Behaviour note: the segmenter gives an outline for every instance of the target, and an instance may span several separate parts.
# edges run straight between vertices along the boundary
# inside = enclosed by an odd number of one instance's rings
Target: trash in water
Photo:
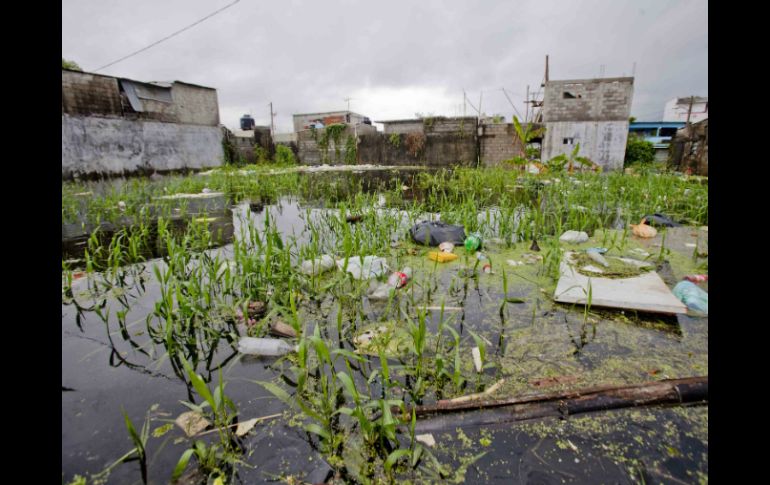
[[[311,260],[307,260],[302,263],[300,269],[301,272],[306,275],[320,274],[335,267],[335,261],[333,257],[329,255],[322,255],[322,257]]]
[[[590,248],[586,249],[586,252],[595,252],[600,254],[604,254],[609,251],[608,250],[607,248],[595,247]]]
[[[356,353],[377,356],[381,349],[385,355],[393,357],[398,357],[406,355],[413,350],[412,338],[408,331],[400,327],[394,321],[390,321],[365,330],[354,338],[353,342],[356,347]]]
[[[287,324],[283,322],[279,321],[271,322],[270,328],[270,332],[275,335],[287,337],[296,338],[297,334],[294,328]]]
[[[238,343],[238,351],[244,354],[264,356],[280,356],[292,352],[297,352],[298,346],[291,345],[284,340],[267,338],[242,337]]]
[[[366,256],[362,258],[361,256],[351,256],[347,262],[347,267],[346,271],[352,275],[354,279],[368,279],[378,277],[386,273],[389,269],[385,258],[374,256]],[[339,259],[336,264],[341,271],[345,264],[345,259]]]
[[[645,224],[653,226],[668,227],[681,227],[681,224],[675,222],[669,217],[659,213],[655,213],[655,214],[644,216]]]
[[[194,411],[189,411],[179,415],[175,421],[175,422],[185,433],[189,438],[199,433],[208,427],[210,423],[201,413]]]
[[[526,264],[536,264],[541,261],[543,260],[543,256],[529,253],[522,255],[522,258]]]
[[[475,368],[477,373],[480,373],[482,370],[482,362],[481,358],[480,349],[479,347],[473,347],[472,350],[472,355]]]
[[[482,269],[483,272],[488,274],[492,272],[491,267],[492,266],[488,263],[484,265]]]
[[[685,246],[689,248],[694,248],[698,246],[694,243],[685,243]]]
[[[437,246],[443,242],[450,242],[456,244],[463,244],[466,236],[463,226],[451,225],[438,221],[423,221],[414,225],[410,230],[411,236],[416,243],[424,245]]]
[[[466,238],[464,242],[465,249],[469,252],[475,251],[481,247],[482,241],[481,235],[478,233],[473,233]]]
[[[459,256],[453,253],[440,252],[434,251],[430,251],[428,254],[428,258],[431,260],[441,262],[447,262],[452,261],[459,258]]]
[[[562,242],[576,244],[582,243],[588,241],[589,237],[586,232],[580,231],[569,230],[562,234],[560,238],[561,243]]]
[[[248,318],[245,320],[242,309],[239,305],[235,310],[238,323],[245,323],[250,326],[256,324],[256,321],[264,316],[267,310],[264,302],[258,301],[250,301],[247,305]]]
[[[424,444],[427,446],[431,447],[435,446],[436,442],[432,434],[428,433],[429,434],[423,434],[415,435],[415,440]]]
[[[610,266],[608,261],[598,252],[592,251],[587,251],[587,255],[594,261],[599,264],[605,267],[609,267]]]
[[[636,236],[644,238],[654,238],[657,234],[657,230],[653,227],[645,224],[646,220],[644,217],[638,225],[631,224],[632,232]]]
[[[403,287],[407,282],[412,272],[411,268],[405,267],[402,272],[393,272],[385,283],[376,284],[370,292],[368,297],[372,300],[384,300],[389,298],[391,290],[394,290]]]
[[[454,244],[451,242],[446,241],[448,242],[443,242],[438,246],[441,251],[443,252],[452,253],[454,248]]]
[[[708,275],[702,274],[699,274],[695,275],[688,275],[684,276],[684,279],[691,282],[696,283],[700,283],[708,281]]]
[[[525,265],[526,264],[522,261],[520,261],[510,260],[510,259],[506,261],[509,265],[514,267],[519,266]]]
[[[681,281],[673,288],[673,294],[689,308],[708,315],[708,293],[690,281]]]
[[[123,201],[119,201],[117,205],[118,205],[119,210],[124,211],[126,210],[126,203]]]

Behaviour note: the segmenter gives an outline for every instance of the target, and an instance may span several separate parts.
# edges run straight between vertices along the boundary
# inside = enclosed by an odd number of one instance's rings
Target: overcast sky
[[[463,88],[468,96],[467,114],[474,114],[480,103],[482,113],[505,115],[507,121],[516,113],[502,91],[504,87],[519,112],[524,115],[526,86],[537,92],[543,79],[545,54],[550,55],[550,80],[635,75],[632,115],[641,120],[660,120],[666,100],[691,95],[708,96],[708,55],[707,0],[657,0],[635,1],[599,0],[391,1],[386,2],[358,1],[241,0],[233,6],[165,42],[98,72],[143,81],[177,80],[213,87],[218,91],[221,124],[236,129],[243,113],[250,113],[259,125],[270,125],[268,102],[273,102],[277,132],[292,131],[291,114],[346,109],[350,97],[350,109],[376,120],[411,118],[417,113],[448,116],[463,114]],[[86,71],[93,71],[196,22],[235,0],[62,0],[62,57],[76,62]]]

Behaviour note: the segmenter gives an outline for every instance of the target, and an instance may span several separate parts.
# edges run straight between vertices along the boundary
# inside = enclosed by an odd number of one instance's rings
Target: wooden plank
[[[588,298],[589,281],[592,292],[591,306],[624,309],[667,314],[687,313],[687,307],[676,298],[656,272],[650,271],[634,277],[617,279],[597,277],[588,277],[579,273],[575,267],[569,263],[573,253],[569,252],[564,255],[560,267],[561,277],[557,285],[554,296],[556,302],[586,305]]]

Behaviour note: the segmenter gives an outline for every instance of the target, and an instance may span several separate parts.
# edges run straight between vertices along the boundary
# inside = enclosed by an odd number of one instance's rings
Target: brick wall
[[[481,124],[479,144],[480,148],[480,161],[482,166],[502,166],[506,165],[504,162],[518,156],[525,156],[525,151],[524,146],[516,133],[515,129],[513,124]]]

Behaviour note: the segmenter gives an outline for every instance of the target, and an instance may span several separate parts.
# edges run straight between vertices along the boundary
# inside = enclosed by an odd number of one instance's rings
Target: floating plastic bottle
[[[277,339],[264,338],[242,337],[238,343],[238,352],[245,354],[264,356],[279,356],[298,351],[298,347],[290,344],[283,340]]]
[[[399,288],[405,286],[408,280],[412,273],[411,268],[405,267],[402,272],[393,272],[390,276],[388,280],[388,285],[394,288]]]
[[[708,314],[708,293],[706,292],[696,285],[689,281],[681,281],[673,288],[673,294],[689,308],[703,313]]]
[[[466,250],[470,252],[475,251],[481,246],[482,239],[480,233],[472,233],[466,238],[464,243]]]

